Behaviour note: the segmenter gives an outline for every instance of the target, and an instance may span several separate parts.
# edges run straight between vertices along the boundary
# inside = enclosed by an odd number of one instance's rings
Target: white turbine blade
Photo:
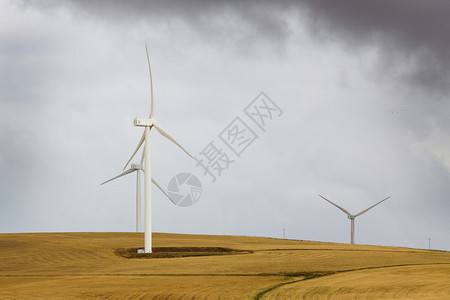
[[[102,185],[113,180],[128,174],[133,172],[136,170],[132,168],[131,168],[117,176],[114,177],[100,184]]]
[[[192,158],[194,157],[186,150],[173,138],[163,129],[158,125],[156,124],[152,125],[157,129],[159,133],[174,143],[182,149],[186,154]]]
[[[140,164],[143,166],[143,164],[145,157],[145,146],[144,144],[143,152],[142,152]]]
[[[145,131],[142,135],[141,139],[138,144],[138,145],[130,158],[127,162],[123,169],[124,171],[133,158],[143,143],[145,139]]]
[[[342,211],[348,215],[351,215],[348,211],[341,207],[331,201],[320,195],[319,196],[331,204],[335,206]]]
[[[169,196],[161,187],[153,178],[152,176],[152,183],[167,197],[175,206],[176,204]]]
[[[366,209],[362,211],[355,215],[355,217],[361,215],[369,210],[374,207],[386,200],[390,198],[392,196],[390,196],[386,198],[373,205]]]
[[[152,75],[150,63],[148,51],[147,42],[145,43],[146,47],[146,52],[148,64],[150,78],[151,94],[151,106],[150,119],[153,119],[153,92]]]

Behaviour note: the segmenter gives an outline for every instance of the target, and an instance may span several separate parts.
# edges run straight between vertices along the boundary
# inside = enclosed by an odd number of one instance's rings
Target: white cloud
[[[417,155],[425,159],[432,157],[440,164],[445,167],[450,173],[450,135],[441,128],[434,124],[433,124],[428,136],[423,140],[418,142],[414,145],[414,149]]]

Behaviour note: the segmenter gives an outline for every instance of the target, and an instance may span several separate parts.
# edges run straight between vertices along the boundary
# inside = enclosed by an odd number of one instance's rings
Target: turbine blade
[[[145,157],[145,146],[144,144],[143,152],[142,152],[140,164],[143,165],[143,164]]]
[[[150,78],[151,94],[151,104],[150,119],[153,119],[153,92],[152,75],[150,63],[148,51],[147,42],[145,44],[146,48],[146,52],[148,64]]]
[[[351,215],[348,211],[341,207],[331,201],[320,195],[319,196],[325,200],[339,209],[348,215]]]
[[[163,129],[158,125],[156,124],[152,125],[157,129],[159,133],[174,143],[182,149],[186,154],[192,158],[194,157],[186,150],[173,138]]]
[[[145,139],[145,132],[143,132],[142,136],[138,144],[138,145],[130,158],[127,162],[123,169],[124,171],[128,165],[135,155],[143,143]]]
[[[390,198],[391,196],[388,197],[380,201],[366,209],[362,211],[355,215],[355,217],[361,215],[369,210],[374,207],[386,200]]]
[[[161,187],[153,178],[152,176],[152,180],[151,178],[153,184],[169,199],[175,206],[176,204],[169,196]]]
[[[131,168],[117,176],[114,177],[100,184],[102,185],[113,180],[128,174],[133,172],[137,170],[132,168]]]

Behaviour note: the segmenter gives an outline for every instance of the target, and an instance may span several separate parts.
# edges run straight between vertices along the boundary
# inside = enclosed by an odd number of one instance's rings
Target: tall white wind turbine
[[[353,215],[343,208],[339,206],[331,201],[320,195],[318,195],[322,198],[342,211],[347,214],[347,216],[351,221],[351,244],[354,244],[354,219],[358,216],[362,215],[363,214],[374,207],[386,200],[390,198],[391,196],[388,197],[380,201],[366,209],[354,215]]]
[[[136,171],[136,232],[140,232],[141,224],[141,198],[140,175],[140,171],[143,171],[143,167],[142,164],[131,164],[131,168],[118,175],[100,184],[102,185],[118,178]],[[163,192],[163,193],[172,203],[176,205],[176,204],[169,196],[153,178],[151,178],[152,183],[159,189]]]
[[[152,76],[148,52],[147,43],[146,44],[146,52],[149,71],[151,92],[150,115],[148,119],[142,118],[134,118],[134,126],[144,127],[144,131],[140,140],[135,150],[130,158],[125,165],[124,171],[128,165],[142,145],[144,143],[144,149],[140,164],[144,163],[144,188],[145,210],[145,244],[144,253],[152,253],[152,238],[151,215],[151,170],[150,147],[150,131],[153,127],[162,135],[174,143],[184,151],[189,156],[193,158],[191,154],[186,150],[172,137],[163,129],[157,124],[154,118],[154,112],[153,105],[154,107]]]

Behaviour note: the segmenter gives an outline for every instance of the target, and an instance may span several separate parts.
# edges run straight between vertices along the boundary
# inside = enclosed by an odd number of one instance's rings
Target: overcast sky
[[[322,1],[146,1],[0,1],[0,232],[109,231],[135,231],[135,175],[129,175],[100,187],[101,182],[119,174],[138,142],[143,128],[133,126],[133,118],[149,116],[150,91],[144,44],[147,40],[152,66],[155,101],[155,119],[198,159],[211,142],[233,161],[213,182],[194,161],[156,132],[152,130],[152,176],[165,188],[174,176],[183,172],[194,174],[202,182],[202,196],[196,204],[186,208],[174,206],[154,187],[152,196],[153,229],[160,232],[221,234],[282,237],[284,227],[287,238],[336,242],[350,242],[350,223],[345,214],[320,198],[319,193],[354,214],[391,195],[389,200],[356,219],[356,243],[426,248],[431,237],[431,248],[450,250],[450,105],[449,101],[450,57],[450,3],[444,0]],[[237,116],[257,137],[238,157],[219,136]],[[262,129],[243,111],[262,91],[280,108]]]

